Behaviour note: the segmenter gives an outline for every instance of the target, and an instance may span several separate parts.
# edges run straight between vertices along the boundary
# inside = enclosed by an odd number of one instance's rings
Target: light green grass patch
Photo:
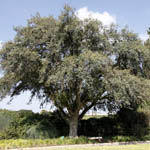
[[[3,149],[13,148],[17,148],[34,147],[46,146],[59,145],[66,145],[81,144],[85,144],[92,143],[92,141],[85,137],[78,137],[80,138],[72,139],[68,138],[60,139],[62,138],[50,139],[19,139],[13,140],[15,139],[5,140],[0,140],[0,150]]]
[[[58,147],[49,148],[43,149],[45,148],[38,149],[36,148],[31,150],[150,150],[150,144],[140,144],[138,145],[130,145],[114,146],[80,146],[82,147],[78,146],[74,146]]]

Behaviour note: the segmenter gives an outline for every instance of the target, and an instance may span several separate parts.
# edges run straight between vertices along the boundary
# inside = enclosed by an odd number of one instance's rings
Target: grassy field
[[[85,137],[81,137],[74,139],[66,138],[60,139],[62,138],[50,139],[18,139],[14,140],[16,139],[4,140],[0,140],[0,150],[5,149],[13,148],[17,148],[34,147],[42,147],[46,146],[59,145],[66,145],[83,144],[90,144],[94,142],[94,141],[89,140]]]
[[[40,149],[36,148],[31,150],[78,150],[76,149],[81,150],[150,150],[150,144],[141,144],[139,145],[131,145],[115,146],[86,146],[82,147],[84,146],[79,147],[81,146],[78,147],[74,146],[76,147],[72,147],[66,146],[68,147],[62,147],[64,148],[60,147],[54,148],[55,147],[51,148],[42,148]]]
[[[4,140],[0,140],[0,150],[9,149],[11,148],[12,149],[18,148],[22,150],[25,148],[31,147],[32,149],[33,150],[74,150],[78,149],[81,150],[150,150],[150,144],[144,144],[130,145],[112,146],[102,146],[94,145],[92,144],[96,142],[94,141],[89,140],[85,137],[80,137],[76,139],[65,138],[47,139],[28,139]],[[83,144],[91,144],[89,145],[81,145]],[[75,145],[77,144],[82,144],[80,145]],[[49,148],[44,148],[44,147],[48,147]],[[42,148],[37,148],[40,147]]]
[[[83,118],[83,120],[86,120],[90,118],[99,118],[97,119],[108,116],[106,115],[85,115]]]

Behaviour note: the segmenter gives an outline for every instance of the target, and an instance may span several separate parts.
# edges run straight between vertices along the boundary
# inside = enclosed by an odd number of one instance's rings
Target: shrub
[[[118,117],[117,121],[120,125],[123,131],[122,133],[123,135],[142,136],[149,134],[149,126],[150,128],[148,119],[150,116],[150,115],[144,112],[139,112],[137,111],[124,108],[122,109],[118,112],[116,117]]]
[[[81,120],[79,126],[79,135],[90,136],[88,137],[103,136],[110,136],[117,135],[118,133],[116,118],[113,116],[106,116],[108,117],[96,118],[90,118],[87,120]]]
[[[41,139],[50,138],[54,138],[58,137],[59,133],[58,134],[58,130],[56,130],[56,128],[52,125],[47,126],[43,124],[41,122],[36,125],[31,126],[26,132],[26,138],[35,139]]]
[[[22,111],[14,112],[16,117],[14,117],[6,128],[0,131],[0,139],[7,139],[26,138],[51,138],[58,137],[63,135],[64,136],[68,134],[68,126],[66,122],[62,119],[60,115],[57,111],[52,113],[50,112],[43,112],[39,114],[40,113],[33,113],[32,111],[20,110]]]
[[[4,110],[0,109],[0,131],[7,128],[10,124],[14,117],[16,117],[16,112],[14,111],[5,110],[4,108]]]

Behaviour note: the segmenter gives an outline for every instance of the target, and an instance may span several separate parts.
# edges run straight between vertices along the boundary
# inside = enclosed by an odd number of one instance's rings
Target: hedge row
[[[22,110],[20,111],[16,111],[0,110],[0,123],[0,139],[8,139],[29,138],[38,139],[38,138],[42,139],[47,138],[54,138],[62,136],[67,136],[69,131],[69,128],[67,123],[62,119],[60,114],[56,111],[57,112],[48,112],[44,111],[40,113],[34,113],[31,111]],[[138,112],[126,109],[122,109],[115,115],[108,116],[104,116],[100,118],[90,118],[86,120],[81,120],[79,123],[78,132],[79,136],[83,136],[94,137],[98,136],[107,137],[120,135],[127,136],[140,136],[149,135],[149,126],[150,120],[149,122],[150,115],[147,113]]]

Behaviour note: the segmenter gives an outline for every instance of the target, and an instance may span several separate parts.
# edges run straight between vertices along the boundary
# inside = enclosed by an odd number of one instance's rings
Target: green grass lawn
[[[14,140],[16,139],[4,140],[0,140],[0,150],[5,149],[13,148],[17,148],[34,147],[42,147],[46,146],[59,145],[66,145],[83,144],[90,144],[94,142],[90,140],[87,139],[89,138],[84,137],[80,137],[75,139],[66,138],[60,139],[62,138],[50,139],[18,139]]]
[[[64,148],[60,147],[54,148],[55,147],[51,148],[49,148],[43,149],[45,148],[38,149],[36,148],[31,150],[150,150],[150,144],[141,144],[139,145],[131,145],[115,146],[86,146],[72,147],[66,146],[68,147],[62,147]]]
[[[53,139],[20,139],[12,140],[14,139],[8,140],[0,140],[0,150],[9,149],[11,148],[12,149],[18,148],[22,150],[25,148],[31,147],[32,149],[33,150],[78,150],[76,149],[81,150],[150,150],[150,144],[145,144],[129,145],[111,146],[104,146],[92,145],[93,142],[94,144],[94,141],[89,140],[85,137],[80,137],[76,139],[65,138],[63,139],[59,138]],[[89,144],[91,145],[75,145],[77,144]],[[49,148],[44,149],[44,147],[48,147],[49,145]],[[37,148],[40,147],[42,148]],[[54,146],[55,145],[57,146]],[[62,146],[59,146],[60,145]]]
[[[106,115],[85,115],[83,118],[83,120],[86,120],[91,118],[95,118],[99,119],[100,118],[108,116]]]

